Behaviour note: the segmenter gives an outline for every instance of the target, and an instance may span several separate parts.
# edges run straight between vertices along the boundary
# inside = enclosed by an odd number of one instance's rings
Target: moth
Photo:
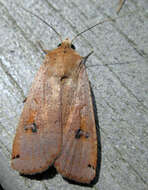
[[[56,49],[50,50],[43,50],[46,54],[45,60],[36,75],[27,98],[24,104],[24,107],[18,125],[13,143],[11,164],[12,168],[18,171],[22,174],[26,174],[30,175],[40,173],[46,170],[53,165],[62,176],[71,180],[82,183],[89,183],[96,177],[97,159],[97,148],[98,148],[96,128],[90,86],[85,67],[85,62],[92,52],[84,57],[80,56],[75,50],[75,48],[72,42],[76,37],[98,25],[110,20],[108,19],[98,23],[77,34],[72,41],[69,39],[62,41],[61,36],[55,29],[40,17],[23,8],[26,11],[40,19],[57,33],[61,40],[61,42]]]
[[[97,138],[93,107],[89,81],[84,64],[91,53],[84,57],[80,56],[75,50],[75,48],[71,41],[68,38],[60,43],[57,48],[50,51],[45,49],[46,54],[45,61],[41,66],[34,79],[32,86],[25,102],[23,110],[20,118],[13,143],[11,167],[23,174],[33,174],[40,173],[48,169],[52,164],[62,176],[80,183],[90,183],[96,175],[97,159]]]

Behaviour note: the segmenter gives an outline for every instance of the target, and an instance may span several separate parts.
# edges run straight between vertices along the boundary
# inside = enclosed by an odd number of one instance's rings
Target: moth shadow
[[[0,183],[0,190],[4,190],[2,186],[1,185]]]
[[[55,170],[54,166],[49,167],[46,171],[45,171],[41,173],[30,175],[20,174],[20,175],[33,180],[39,180],[39,181],[43,180],[50,179],[54,178],[57,173],[56,168]]]
[[[96,125],[97,139],[98,148],[97,159],[97,165],[96,172],[96,176],[92,182],[93,186],[94,185],[99,181],[101,166],[102,154],[101,137],[100,130],[99,121],[97,108],[96,101],[91,85],[90,83],[91,94],[92,96],[93,110],[94,108],[95,121]]]
[[[102,152],[101,145],[101,138],[100,131],[99,122],[97,109],[96,102],[94,94],[92,90],[91,83],[90,85],[91,93],[92,97],[93,109],[94,109],[95,121],[96,125],[97,139],[98,147],[97,162],[96,175],[94,179],[92,180],[90,184],[79,183],[72,180],[70,180],[66,178],[63,177],[63,179],[67,181],[68,183],[82,186],[89,187],[93,187],[99,180],[100,173],[101,167]]]

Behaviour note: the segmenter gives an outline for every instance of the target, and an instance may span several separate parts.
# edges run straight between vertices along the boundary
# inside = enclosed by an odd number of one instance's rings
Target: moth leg
[[[89,53],[84,57],[83,56],[82,64],[86,64],[85,63],[90,55],[94,52],[93,50]]]
[[[125,2],[125,0],[119,0],[119,5],[116,12],[117,12],[118,15],[121,9],[122,9],[123,5]]]
[[[46,54],[47,54],[51,51],[48,50],[45,50],[42,45],[40,41],[37,41],[37,43],[42,51]]]

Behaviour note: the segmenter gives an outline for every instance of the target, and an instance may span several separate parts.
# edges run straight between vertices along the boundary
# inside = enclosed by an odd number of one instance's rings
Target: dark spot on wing
[[[75,137],[76,139],[80,139],[83,135],[83,131],[80,129],[79,128],[76,132]]]
[[[36,123],[32,123],[32,124],[24,126],[24,130],[26,131],[30,130],[34,133],[38,132],[37,131],[37,127]]]
[[[75,137],[76,139],[80,139],[83,135],[85,138],[89,138],[90,134],[89,136],[89,133],[80,129],[79,128],[76,132]]]
[[[18,154],[14,156],[13,155],[12,159],[16,159],[20,158],[20,155]]]
[[[88,167],[94,169],[94,165],[93,167],[91,164],[88,164]]]

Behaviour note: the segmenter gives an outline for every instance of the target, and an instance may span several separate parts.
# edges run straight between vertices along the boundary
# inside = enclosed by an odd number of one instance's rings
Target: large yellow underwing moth
[[[82,183],[90,183],[96,175],[97,159],[97,139],[95,122],[92,101],[89,82],[84,63],[85,63],[89,55],[85,57],[80,56],[74,49],[74,46],[71,41],[67,38],[55,49],[50,51],[44,50],[46,53],[46,58],[36,75],[29,93],[24,105],[14,140],[13,145],[11,167],[23,174],[36,174],[45,171],[49,166],[53,165],[61,175],[69,179]]]
[[[19,123],[13,145],[12,158],[12,167],[16,170],[23,174],[35,174],[46,170],[49,166],[54,165],[59,173],[63,176],[78,182],[85,183],[89,183],[96,176],[97,154],[97,138],[90,88],[89,83],[84,64],[87,58],[83,58],[74,50],[70,40],[66,38],[59,46],[59,47],[51,51],[48,51],[44,62],[37,73],[26,101],[24,107]]]
[[[12,158],[11,164],[12,168],[18,171],[22,174],[34,174],[43,172],[53,165],[62,176],[74,181],[82,183],[89,183],[96,177],[97,159],[97,136],[90,87],[88,78],[84,64],[91,53],[84,57],[80,56],[76,51],[72,41],[81,34],[100,24],[113,19],[109,19],[102,22],[100,22],[85,30],[75,36],[71,42],[68,38],[66,40],[62,41],[57,48],[53,50],[44,50],[46,54],[45,60],[36,75],[29,93],[24,105],[24,107],[18,125],[13,143]],[[61,37],[59,33],[50,25],[36,15],[27,10],[25,10],[37,17],[50,27]]]

